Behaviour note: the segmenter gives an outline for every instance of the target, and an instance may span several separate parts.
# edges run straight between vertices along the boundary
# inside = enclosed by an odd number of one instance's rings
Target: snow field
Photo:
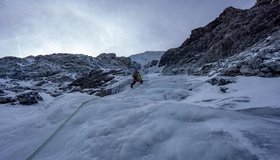
[[[68,94],[67,96],[63,96],[54,98],[46,94],[42,94],[44,101],[36,105],[32,106],[25,106],[19,105],[13,106],[5,105],[1,105],[0,110],[0,118],[1,116],[0,125],[0,159],[7,160],[25,159],[41,145],[62,122],[64,120],[83,102],[92,98],[91,96],[78,94]]]
[[[51,160],[55,159],[66,160],[86,159],[101,160],[152,160],[156,159],[169,160],[223,160],[242,159],[250,160],[263,159],[278,160],[280,156],[279,152],[280,148],[280,119],[279,95],[279,78],[268,79],[252,77],[248,78],[238,77],[235,83],[227,85],[228,93],[222,93],[217,86],[212,86],[204,81],[208,77],[168,76],[163,76],[156,74],[150,74],[143,77],[145,82],[141,85],[137,83],[132,90],[128,85],[121,93],[97,99],[88,103],[84,107],[46,147],[34,159]],[[59,125],[64,120],[83,102],[94,97],[78,94],[74,94],[50,100],[49,104],[30,108],[26,111],[22,111],[23,107],[8,107],[1,108],[1,112],[14,109],[13,113],[5,112],[9,115],[14,114],[22,116],[10,126],[11,121],[8,116],[0,119],[5,121],[4,130],[0,130],[1,155],[6,159],[23,159],[28,157]],[[10,136],[19,126],[23,126],[23,131],[17,131],[15,137]],[[235,104],[231,108],[224,105],[229,103]],[[24,135],[24,131],[31,132]],[[28,119],[24,114],[29,115]],[[5,137],[9,138],[4,142]],[[243,99],[239,97],[248,97]]]

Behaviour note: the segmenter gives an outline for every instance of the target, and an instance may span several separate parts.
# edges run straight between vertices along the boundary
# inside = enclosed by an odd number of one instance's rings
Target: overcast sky
[[[192,29],[199,27],[204,26],[216,18],[226,7],[231,6],[246,9],[254,6],[255,0],[0,0],[0,57],[7,56],[12,56],[25,57],[29,55],[33,55],[57,53],[78,53],[96,56],[101,53],[108,52],[113,52],[120,56],[127,56],[133,54],[140,53],[149,50],[166,50],[170,48],[178,47],[189,35]]]

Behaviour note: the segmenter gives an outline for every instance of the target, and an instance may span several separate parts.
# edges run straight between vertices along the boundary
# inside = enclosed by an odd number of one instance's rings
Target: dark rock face
[[[90,88],[94,88],[99,87],[115,78],[113,77],[115,76],[109,75],[113,73],[113,71],[106,72],[102,72],[104,71],[99,69],[97,70],[93,70],[87,75],[83,77],[79,78],[71,83],[70,86],[78,86],[82,88],[80,89]]]
[[[116,59],[116,54],[114,53],[101,53],[101,54],[97,56],[97,58],[104,59]]]
[[[257,0],[257,2],[256,6],[266,5],[277,2],[277,0]]]
[[[226,93],[228,89],[229,88],[224,87],[220,87],[220,91],[223,93]]]
[[[12,97],[2,97],[1,95],[0,100],[0,104],[11,103],[17,101]]]
[[[101,90],[97,92],[96,95],[97,96],[103,97],[111,94],[112,93],[108,92],[108,90]]]
[[[6,93],[2,90],[0,90],[0,96],[4,96],[5,94]]]
[[[30,92],[23,93],[16,96],[17,101],[18,100],[20,104],[25,105],[30,105],[38,103],[38,101],[42,101],[43,99],[39,94],[39,93],[34,91],[30,91]]]
[[[232,83],[234,83],[234,81],[227,79],[215,77],[216,78],[213,78],[207,81],[209,83],[212,85],[224,86],[225,85]]]
[[[224,10],[222,14],[212,22],[203,27],[193,30],[190,36],[180,47],[171,49],[164,53],[159,63],[159,66],[165,66],[163,72],[168,73],[172,72],[173,69],[178,71],[183,65],[184,69],[183,73],[188,73],[193,74],[195,69],[202,66],[207,63],[214,62],[221,60],[243,51],[249,47],[266,38],[274,32],[280,29],[280,4],[278,0],[258,0],[255,6],[247,10],[243,10],[230,7]],[[241,70],[246,72],[246,67]]]

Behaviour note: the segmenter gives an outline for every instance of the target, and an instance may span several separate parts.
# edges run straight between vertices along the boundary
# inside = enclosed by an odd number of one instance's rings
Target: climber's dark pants
[[[140,82],[141,85],[143,82],[143,80],[138,80],[140,81],[134,80],[133,81],[131,85],[131,88],[133,88],[133,86],[136,82]]]
[[[131,88],[133,88],[133,85],[138,81],[133,80],[132,85],[131,83]]]

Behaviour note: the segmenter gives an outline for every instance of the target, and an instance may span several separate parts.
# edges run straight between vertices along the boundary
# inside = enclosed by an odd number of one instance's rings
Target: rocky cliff
[[[211,63],[222,61],[252,48],[256,45],[261,43],[274,34],[274,42],[275,44],[279,42],[278,35],[279,37],[280,23],[280,4],[279,0],[258,0],[252,8],[245,10],[238,9],[231,7],[226,8],[220,15],[219,17],[204,27],[198,28],[192,31],[190,36],[180,47],[171,49],[164,53],[160,61],[159,66],[165,66],[162,72],[169,74],[185,73],[202,75],[211,71],[211,67],[218,67],[213,65],[208,65]],[[276,45],[270,45],[274,46],[273,53],[279,53],[279,47]],[[203,70],[202,68],[207,68],[207,70]],[[280,75],[276,72],[275,75]],[[277,58],[280,54],[276,55]],[[224,65],[219,67],[225,67]]]

